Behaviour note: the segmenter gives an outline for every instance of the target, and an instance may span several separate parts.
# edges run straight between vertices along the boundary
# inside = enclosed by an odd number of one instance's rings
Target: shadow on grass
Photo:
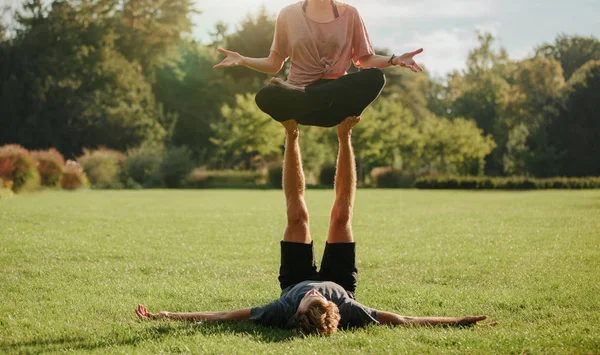
[[[159,324],[147,327],[134,327],[126,326],[118,331],[103,335],[85,337],[81,336],[65,336],[53,338],[34,339],[25,341],[6,342],[0,346],[0,353],[28,352],[48,352],[64,350],[93,350],[110,347],[121,346],[135,346],[150,342],[157,342],[170,337],[189,337],[199,335],[207,336],[228,334],[234,336],[249,336],[255,341],[261,343],[269,343],[289,341],[295,337],[290,331],[259,326],[249,322],[229,323],[204,323],[200,324],[190,323],[183,325]]]

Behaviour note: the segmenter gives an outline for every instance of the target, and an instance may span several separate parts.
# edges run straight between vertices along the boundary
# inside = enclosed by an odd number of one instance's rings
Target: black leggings
[[[263,88],[256,94],[255,100],[259,108],[277,121],[281,122],[292,118],[302,125],[328,127],[336,126],[346,118],[350,116],[360,116],[364,109],[378,97],[386,82],[383,71],[377,68],[370,68],[361,71],[343,76],[337,79],[322,79],[306,87],[304,92],[274,85],[270,85]]]

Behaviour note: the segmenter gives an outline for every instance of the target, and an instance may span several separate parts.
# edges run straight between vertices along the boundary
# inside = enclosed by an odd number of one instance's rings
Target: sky
[[[476,30],[488,31],[498,38],[497,43],[507,49],[511,59],[521,59],[533,53],[534,46],[551,42],[561,33],[600,37],[600,0],[421,0],[345,0],[345,2],[356,7],[364,19],[373,44],[377,48],[388,48],[392,53],[399,54],[423,47],[425,52],[415,58],[434,76],[442,76],[454,70],[463,70],[468,52],[477,46]],[[275,17],[282,8],[297,0],[195,0],[196,9],[202,13],[193,16],[194,28],[192,36],[205,44],[210,42],[209,33],[218,21],[226,22],[233,29],[248,13],[256,13],[262,4]],[[0,0],[0,4],[17,6],[23,0]]]
[[[399,54],[424,47],[424,53],[415,58],[424,65],[426,70],[436,76],[442,76],[454,70],[464,69],[468,52],[477,45],[476,30],[488,31],[498,38],[497,43],[507,49],[511,59],[520,59],[532,54],[534,47],[546,42],[551,43],[561,33],[600,37],[600,0],[572,0],[568,1],[544,0],[397,0],[346,0],[345,2],[356,7],[362,16],[373,44],[377,48],[387,48],[393,53]],[[274,16],[284,7],[297,1],[294,0],[238,0],[216,1],[197,0],[196,7],[201,13],[194,16],[194,37],[205,43],[211,42],[209,34],[217,21],[223,21],[233,28],[249,13],[256,13],[261,4]]]

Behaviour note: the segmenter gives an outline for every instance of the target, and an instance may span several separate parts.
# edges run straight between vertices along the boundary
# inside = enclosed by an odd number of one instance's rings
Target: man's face
[[[315,289],[310,289],[305,295],[302,299],[298,307],[298,308],[297,312],[302,313],[308,311],[311,305],[312,305],[316,302],[320,302],[324,305],[328,304],[327,303],[327,299],[319,292]]]

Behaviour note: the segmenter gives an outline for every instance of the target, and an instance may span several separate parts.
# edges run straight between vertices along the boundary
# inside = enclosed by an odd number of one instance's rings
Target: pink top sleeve
[[[270,50],[278,54],[284,58],[289,58],[288,47],[288,38],[286,22],[284,18],[283,12],[281,12],[278,17],[276,21],[275,31],[274,36],[273,42]]]
[[[356,66],[360,66],[360,58],[367,55],[372,55],[376,53],[373,48],[365,25],[360,14],[356,11],[356,18],[354,22],[354,31],[352,39],[352,59]]]

